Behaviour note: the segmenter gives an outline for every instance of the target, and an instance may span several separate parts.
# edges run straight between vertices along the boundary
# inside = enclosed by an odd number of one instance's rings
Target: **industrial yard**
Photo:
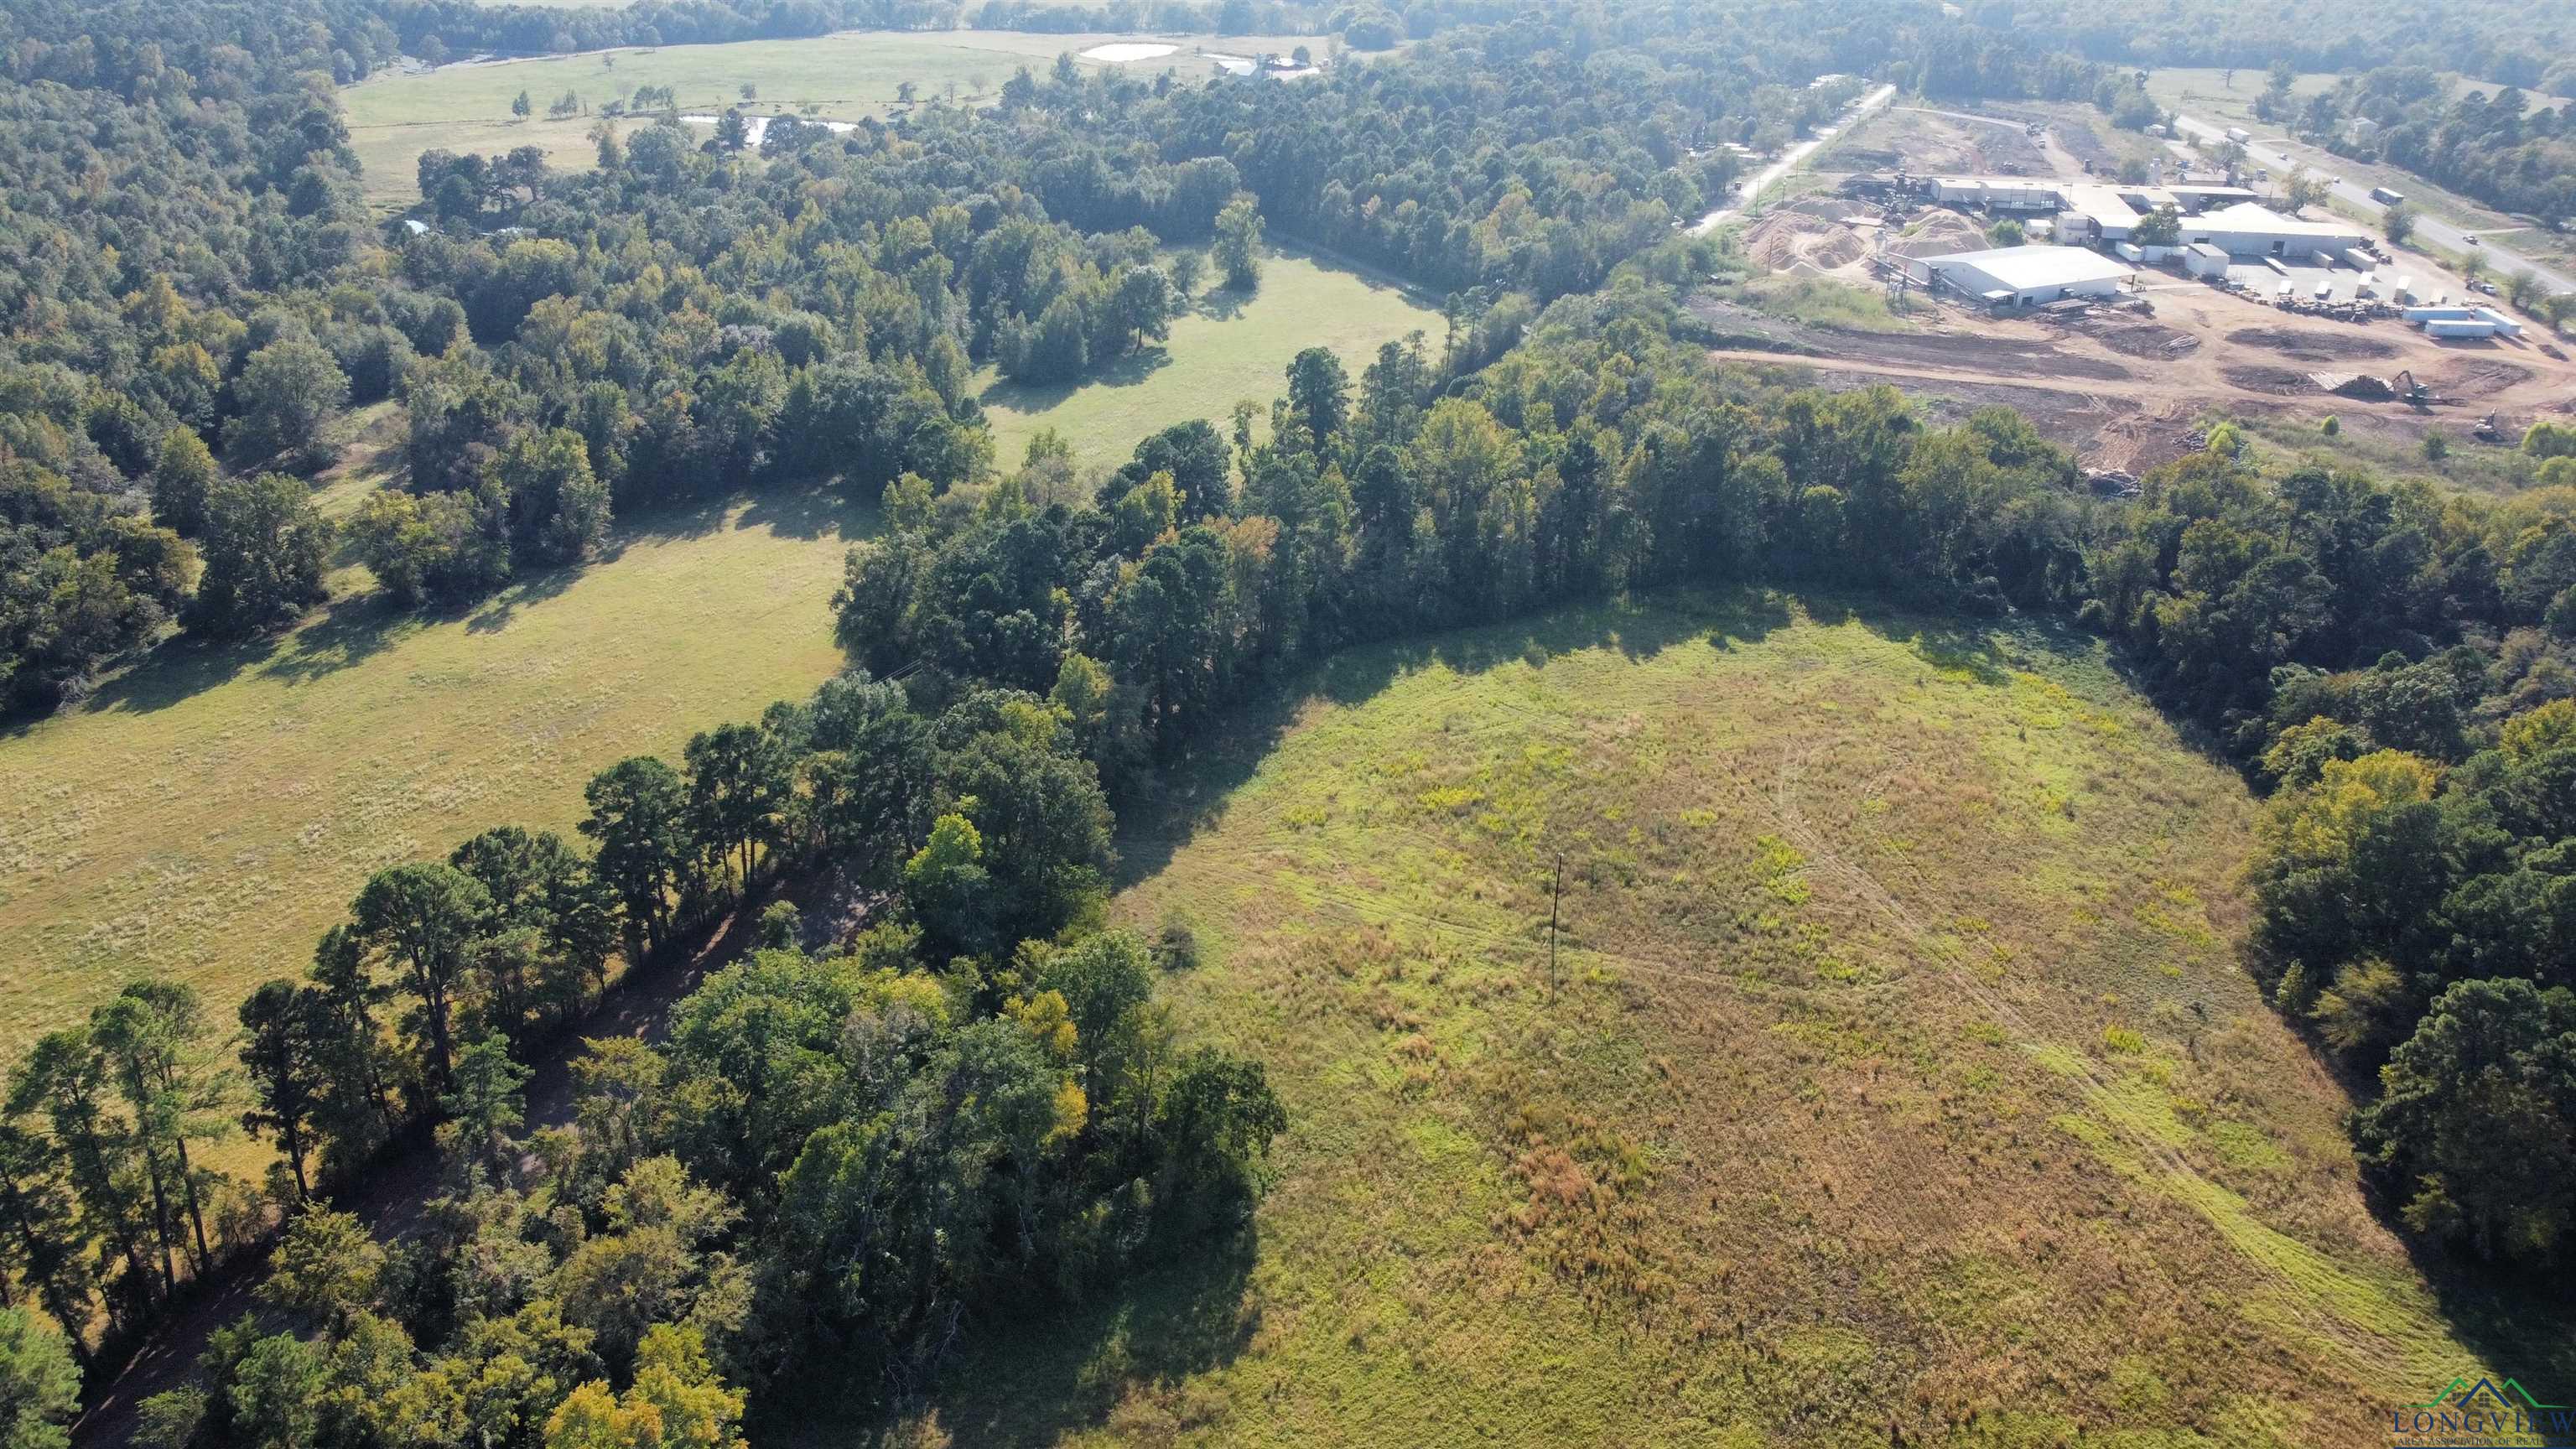
[[[1740,239],[1749,265],[1885,304],[1895,329],[1859,330],[1827,317],[1784,315],[1744,296],[1704,295],[1694,303],[1727,362],[1812,369],[1831,387],[1890,383],[1944,414],[1994,404],[2012,405],[2077,454],[2106,493],[2202,442],[2221,416],[2319,426],[2332,416],[2338,433],[2415,448],[2433,431],[2454,442],[2511,444],[2533,420],[2576,413],[2576,366],[2548,333],[2433,257],[2393,248],[2343,217],[2292,214],[2268,195],[2211,170],[2160,169],[2145,182],[2111,180],[2102,139],[2074,127],[1896,108],[1871,122],[1810,190],[1747,224]]]

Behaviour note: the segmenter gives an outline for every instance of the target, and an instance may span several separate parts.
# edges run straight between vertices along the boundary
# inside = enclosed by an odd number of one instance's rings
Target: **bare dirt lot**
[[[2160,270],[2135,279],[2147,312],[2105,307],[2072,319],[2001,318],[1911,295],[1885,330],[1862,331],[1777,317],[1711,294],[1691,303],[1715,331],[1714,355],[1733,362],[1807,367],[1829,388],[1892,383],[1943,419],[1995,404],[2014,407],[2093,468],[2141,471],[2196,446],[2210,420],[2221,415],[2310,427],[2331,415],[2348,435],[2414,450],[2436,428],[2456,442],[2492,411],[2502,438],[2516,438],[2534,417],[2576,414],[2576,366],[2532,331],[2526,339],[2441,343],[2392,319],[2353,324],[2293,313]],[[1829,162],[1835,172],[1938,174],[2017,172],[2036,177],[2107,173],[2157,147],[2141,138],[2099,132],[2081,107],[2024,105],[1984,114],[1897,105],[1872,118]],[[1886,285],[1888,261],[1989,247],[1988,218],[1868,190],[1849,197],[1833,191],[1782,204],[1748,226],[1742,238],[1748,259],[1778,275],[1826,278],[1875,292]],[[2423,291],[2469,291],[2437,258],[2406,251],[2400,269],[2424,280]],[[2433,392],[2429,407],[2403,402],[2403,373]]]
[[[2576,411],[2576,364],[2549,357],[2527,340],[2441,344],[2397,323],[2325,324],[2287,317],[2272,307],[2201,285],[2151,276],[2143,292],[2151,314],[2101,308],[2072,324],[2027,317],[1991,318],[1957,306],[1912,302],[1922,330],[1897,334],[1862,334],[1762,317],[1716,299],[1700,298],[1692,307],[1721,334],[1713,356],[1750,365],[1808,367],[1831,389],[1886,383],[1922,400],[1935,417],[1951,417],[1987,404],[2013,406],[2090,467],[2139,472],[2194,448],[2206,419],[2228,415],[2317,422],[2330,414],[2369,433],[2409,441],[2438,426],[2456,438],[2491,410],[2511,438],[2536,417]],[[2438,400],[2428,407],[2334,395],[2318,384],[2315,374],[2391,376],[2403,369],[2432,389]]]

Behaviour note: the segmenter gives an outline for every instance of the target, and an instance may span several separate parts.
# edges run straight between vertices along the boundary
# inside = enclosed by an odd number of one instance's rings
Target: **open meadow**
[[[462,614],[405,616],[380,603],[362,567],[333,577],[334,603],[295,631],[270,642],[215,649],[175,638],[78,706],[0,735],[0,776],[12,784],[0,811],[0,1057],[13,1058],[35,1034],[78,1018],[136,974],[171,974],[200,986],[218,1023],[257,980],[302,972],[316,941],[374,869],[444,853],[475,831],[505,822],[570,831],[591,773],[632,753],[675,755],[690,733],[808,691],[842,665],[826,602],[840,581],[843,553],[874,513],[822,492],[772,497],[619,527],[599,563],[523,581]],[[326,512],[365,486],[343,481],[322,494]]]
[[[2238,778],[2187,747],[2082,637],[1751,596],[1602,608],[1342,657],[1253,715],[1124,838],[1122,919],[1194,924],[1204,959],[1163,984],[1180,1027],[1261,1058],[1292,1114],[1251,1249],[1139,1282],[1113,1304],[1026,1325],[961,1367],[919,1426],[927,1443],[1888,1445],[1896,1423],[1944,1425],[1954,1445],[2385,1446],[2386,1411],[2507,1352],[2527,1378],[2573,1368],[2563,1332],[2498,1342],[2477,1302],[2440,1297],[2363,1205],[2341,1119],[2348,1100],[2255,992],[2234,954],[2252,804]],[[781,1427],[802,1444],[854,1443],[800,1405]]]
[[[1139,36],[958,30],[931,32],[845,32],[816,38],[643,48],[447,65],[429,71],[385,72],[339,91],[370,204],[389,212],[416,202],[416,157],[430,149],[496,154],[530,144],[541,147],[555,170],[582,170],[594,164],[590,134],[602,106],[645,86],[673,86],[679,113],[715,114],[734,105],[756,114],[809,114],[819,119],[851,121],[897,113],[899,85],[913,82],[923,103],[936,96],[987,102],[1021,65],[1041,71],[1058,57]],[[1146,36],[1173,53],[1124,61],[1079,60],[1084,65],[1112,64],[1149,73],[1179,67],[1196,76],[1212,68],[1199,50],[1241,55],[1326,48],[1322,36]],[[580,98],[581,113],[549,118],[547,108],[568,93]],[[536,112],[524,121],[511,115],[512,100],[525,90]]]
[[[1234,403],[1248,398],[1259,406],[1258,426],[1266,434],[1269,401],[1285,393],[1284,371],[1300,350],[1324,346],[1338,354],[1354,383],[1381,345],[1419,330],[1436,353],[1445,324],[1441,313],[1402,286],[1292,248],[1266,255],[1259,287],[1249,295],[1209,286],[1189,313],[1173,321],[1170,338],[1117,361],[1076,386],[1031,386],[1003,381],[988,367],[976,379],[1001,466],[1016,466],[1034,434],[1050,427],[1064,437],[1081,463],[1113,465],[1126,461],[1139,438],[1177,422],[1201,417],[1225,433]]]

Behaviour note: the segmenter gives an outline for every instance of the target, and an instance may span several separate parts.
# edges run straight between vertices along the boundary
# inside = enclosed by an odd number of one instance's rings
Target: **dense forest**
[[[1063,64],[1016,76],[989,112],[932,104],[901,127],[772,127],[759,152],[658,121],[602,134],[596,170],[549,176],[539,156],[423,157],[415,227],[365,225],[325,76],[522,12],[395,3],[272,30],[223,5],[185,6],[152,56],[141,9],[23,14],[0,96],[0,283],[12,322],[0,369],[0,622],[13,701],[46,707],[175,618],[216,638],[291,625],[315,600],[335,536],[303,484],[343,403],[393,398],[406,420],[401,475],[346,526],[394,603],[450,602],[588,555],[617,511],[808,483],[881,499],[885,533],[851,553],[836,615],[855,668],[814,695],[593,778],[579,841],[504,826],[370,878],[304,972],[261,985],[228,1025],[184,987],[144,980],[9,1072],[0,1263],[60,1333],[0,1312],[0,1376],[59,1411],[70,1368],[129,1349],[216,1261],[280,1235],[259,1315],[217,1336],[197,1386],[152,1401],[147,1433],[165,1445],[731,1445],[789,1375],[822,1371],[888,1403],[918,1391],[999,1306],[1079,1299],[1125,1270],[1240,1229],[1284,1118],[1256,1064],[1176,1037],[1153,1007],[1154,978],[1194,959],[1186,921],[1145,940],[1103,928],[1112,810],[1143,797],[1233,703],[1358,640],[1502,619],[1636,588],[1767,585],[1876,593],[1964,616],[2058,615],[2115,638],[2160,699],[2273,795],[2254,868],[2253,965],[2272,996],[2364,1090],[2356,1128],[2381,1198],[2416,1233],[2495,1262],[2561,1264],[2576,1200],[2576,858],[2576,479],[2489,503],[2307,465],[2274,479],[2230,428],[2122,504],[2084,496],[2072,460],[2008,410],[1932,427],[1891,390],[1789,391],[1708,364],[1679,299],[1728,245],[1675,233],[1730,178],[1720,140],[1778,142],[1852,93],[1808,78],[1938,64],[1975,85],[2125,104],[2135,83],[2012,45],[1964,43],[1855,2],[1490,18],[1434,6],[1404,63],[1184,85]],[[1386,266],[1452,296],[1448,336],[1389,345],[1354,376],[1325,349],[1298,355],[1269,411],[1168,427],[1115,470],[1081,470],[1052,438],[996,459],[967,375],[1068,379],[1150,339],[1199,280],[1257,289],[1264,226]],[[784,893],[748,926],[756,946],[680,1004],[667,1043],[594,1042],[576,1066],[577,1132],[527,1131],[523,1063],[594,1004],[620,961],[645,968]],[[445,1167],[425,1233],[382,1247],[326,1199],[425,1128]],[[204,1146],[235,1123],[278,1149],[265,1183],[210,1171]],[[727,10],[750,25],[826,24],[837,11]],[[611,25],[715,13],[644,4]]]

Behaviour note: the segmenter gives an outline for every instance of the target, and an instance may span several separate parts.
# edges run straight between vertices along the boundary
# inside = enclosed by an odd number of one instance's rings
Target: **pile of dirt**
[[[1934,210],[1907,227],[1907,233],[1891,243],[1889,250],[1894,254],[1910,257],[1936,256],[1977,249],[1987,244],[1983,231],[1969,218],[1948,210]]]
[[[2286,395],[2312,393],[2317,389],[2308,374],[2284,368],[2264,366],[2229,366],[2221,369],[2222,376],[2233,386],[2252,392]]]
[[[2271,326],[2241,328],[2226,335],[2227,343],[2269,349],[2295,360],[2316,362],[2337,360],[2386,358],[2398,355],[2395,346],[2353,331],[2341,332]]]
[[[1830,271],[1858,261],[1867,254],[1868,246],[1858,231],[1838,221],[1793,208],[1785,208],[1759,221],[1744,234],[1746,251],[1759,264],[1775,272],[1796,269]]]
[[[2197,405],[2171,401],[2110,419],[2078,447],[2080,460],[2093,469],[2113,469],[2137,475],[2205,448],[2207,436]]]
[[[2194,334],[2158,323],[2129,321],[2113,317],[2088,318],[2080,329],[2122,355],[2153,360],[2168,360],[2190,354],[2199,347],[2199,339]]]
[[[2310,381],[2322,390],[2349,398],[2367,401],[2383,401],[2395,396],[2394,388],[2387,379],[2367,374],[2310,373]]]

